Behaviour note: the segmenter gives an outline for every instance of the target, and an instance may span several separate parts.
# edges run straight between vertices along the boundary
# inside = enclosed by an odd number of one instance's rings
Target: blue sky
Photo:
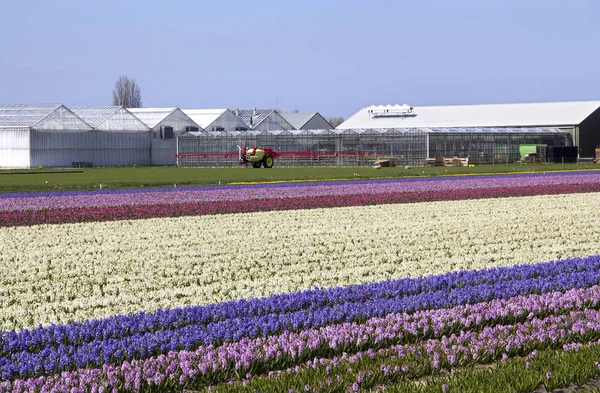
[[[325,116],[348,117],[366,105],[383,104],[432,105],[587,100],[600,100],[600,0],[520,0],[486,1],[476,0],[368,1],[154,1],[64,1],[2,0],[0,4],[0,103],[64,103],[68,105],[110,105],[112,89],[119,74],[135,78],[141,87],[144,107],[173,106],[184,108],[275,108],[284,110],[319,111]]]

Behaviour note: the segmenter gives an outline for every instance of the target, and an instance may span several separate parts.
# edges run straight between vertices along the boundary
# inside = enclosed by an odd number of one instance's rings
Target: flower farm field
[[[596,164],[518,164],[480,165],[473,167],[447,167],[406,169],[402,167],[375,169],[368,167],[352,168],[336,167],[305,167],[289,168],[277,167],[277,162],[274,168],[267,170],[256,170],[252,168],[191,168],[161,167],[60,169],[0,170],[0,193],[67,190],[89,190],[98,189],[101,183],[105,189],[137,188],[146,187],[172,187],[176,183],[178,187],[193,185],[212,185],[242,182],[256,182],[341,179],[365,179],[436,176],[458,174],[467,174],[527,172],[541,172],[569,170],[599,170],[600,166]]]
[[[131,313],[292,292],[318,287],[333,287],[436,274],[457,270],[470,270],[600,254],[600,215],[597,211],[600,193],[567,196],[549,196],[415,204],[406,204],[208,216],[10,228],[0,229],[0,295],[5,303],[0,315],[3,330],[30,328],[41,324],[66,323],[122,313]]]
[[[373,181],[309,184],[190,188],[166,191],[160,190],[1,195],[0,201],[0,392],[143,392],[147,391],[298,392],[408,391],[425,392],[535,391],[543,385],[549,390],[574,384],[582,385],[600,375],[600,173],[587,173]]]

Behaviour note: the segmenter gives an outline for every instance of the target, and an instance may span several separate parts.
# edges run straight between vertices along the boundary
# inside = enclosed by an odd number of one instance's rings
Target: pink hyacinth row
[[[445,364],[450,366],[463,365],[475,361],[493,361],[503,354],[512,355],[550,346],[560,346],[576,342],[588,342],[600,337],[600,311],[593,309],[581,309],[587,307],[597,307],[600,303],[600,286],[584,289],[573,289],[564,293],[556,292],[539,295],[521,296],[471,305],[458,306],[448,310],[429,310],[411,314],[395,314],[369,320],[362,324],[347,323],[302,331],[297,333],[287,332],[274,336],[242,340],[217,347],[203,346],[194,351],[179,351],[143,360],[126,361],[120,365],[105,365],[101,368],[79,370],[23,380],[5,381],[0,384],[0,392],[34,392],[111,391],[118,388],[136,391],[147,385],[174,384],[184,388],[189,381],[206,385],[216,380],[224,382],[261,364],[263,369],[274,370],[291,360],[314,359],[322,351],[336,350],[351,353],[328,359],[321,359],[314,364],[335,366],[340,360],[354,362],[364,356],[396,356],[403,358],[419,352],[428,357],[435,367]],[[360,352],[362,348],[384,346],[388,348]],[[496,324],[502,320],[506,325]]]

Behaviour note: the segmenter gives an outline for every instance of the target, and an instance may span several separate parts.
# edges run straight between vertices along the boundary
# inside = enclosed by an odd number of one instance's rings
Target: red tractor
[[[279,154],[270,148],[255,148],[257,147],[246,149],[246,143],[244,143],[243,148],[238,146],[239,152],[239,164],[247,166],[250,162],[254,168],[260,168],[262,164],[263,168],[272,168],[274,163],[274,159],[279,157]]]

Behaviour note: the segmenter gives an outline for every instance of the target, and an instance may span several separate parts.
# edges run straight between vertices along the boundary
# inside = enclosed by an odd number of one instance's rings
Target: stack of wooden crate
[[[547,160],[548,154],[547,155],[548,150],[548,146],[537,146],[536,149],[536,161],[540,163],[545,163],[549,160]]]
[[[450,158],[445,158],[444,156],[443,161],[443,166],[452,166],[456,167],[465,166],[469,166],[469,162],[468,164],[469,159],[467,158],[460,158],[456,157]]]
[[[424,165],[426,166],[424,167],[435,167],[436,165],[436,159],[434,158],[427,158],[429,159],[425,159]]]

